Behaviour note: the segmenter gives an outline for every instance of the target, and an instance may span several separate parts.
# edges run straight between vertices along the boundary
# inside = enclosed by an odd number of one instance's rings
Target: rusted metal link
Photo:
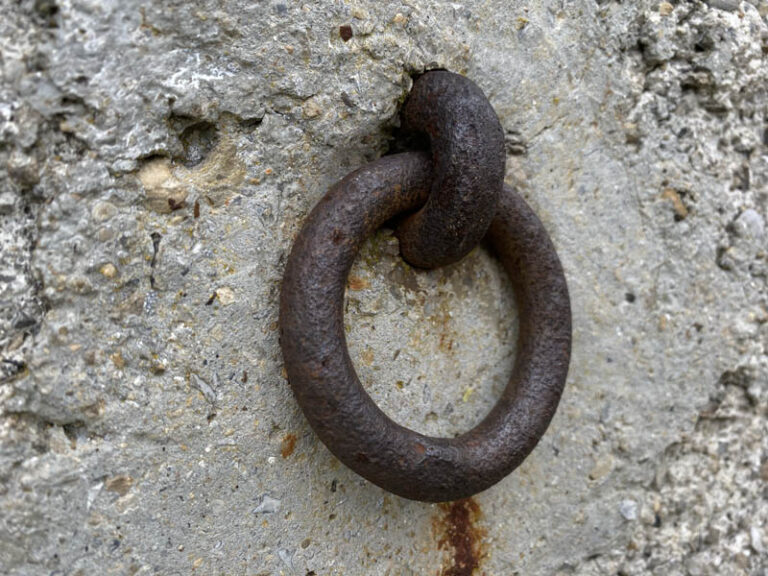
[[[426,153],[412,152],[383,158],[354,172],[335,185],[312,211],[296,241],[286,267],[280,302],[280,339],[289,381],[308,421],[323,442],[344,464],[380,487],[407,498],[425,501],[447,501],[467,497],[493,485],[517,467],[537,444],[555,413],[567,375],[571,342],[571,318],[568,291],[561,264],[544,227],[525,201],[507,186],[502,189],[486,238],[510,276],[519,308],[519,338],[513,376],[494,408],[477,427],[455,438],[429,437],[406,428],[389,419],[365,392],[357,376],[347,348],[343,323],[343,301],[347,275],[364,240],[385,222],[398,215],[416,210],[430,201],[435,177],[432,158]]]
[[[417,79],[405,105],[402,116],[405,129],[429,134],[434,170],[430,194],[424,206],[397,227],[396,232],[403,257],[412,265],[424,268],[434,268],[458,261],[476,246],[485,235],[495,214],[503,184],[505,161],[504,135],[501,125],[492,107],[478,86],[465,77],[446,71],[431,71]]]

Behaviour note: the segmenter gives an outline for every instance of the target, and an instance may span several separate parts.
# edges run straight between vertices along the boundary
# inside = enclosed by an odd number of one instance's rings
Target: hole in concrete
[[[37,0],[35,3],[35,10],[46,26],[50,28],[58,28],[57,16],[59,8],[54,0]]]
[[[75,421],[75,422],[64,424],[62,428],[64,433],[69,440],[73,448],[75,447],[79,438],[85,438],[87,434],[87,428],[84,422],[80,421]]]
[[[399,101],[395,117],[401,120],[395,124],[393,121],[393,126],[388,129],[388,148],[383,155],[389,155],[412,151],[430,151],[430,139],[428,134],[424,132],[416,132],[405,129],[402,125],[402,111],[410,93],[403,93]],[[442,68],[432,68],[420,72],[411,74],[412,83],[425,73],[429,71],[440,70],[445,70]],[[352,107],[357,106],[346,93],[342,93],[342,99],[347,106]]]
[[[409,94],[408,92],[402,96],[398,105],[395,117],[401,120],[388,129],[388,148],[383,155],[388,155],[417,150],[418,151],[430,151],[430,140],[428,134],[424,132],[416,132],[405,129],[402,125],[402,111]],[[342,99],[348,107],[356,107],[356,105],[346,93],[342,93]],[[422,74],[411,74],[412,80],[414,81]]]
[[[219,141],[217,128],[212,123],[205,121],[201,121],[190,126],[184,129],[179,137],[183,147],[184,153],[181,160],[185,166],[192,167],[201,163],[213,149]]]
[[[240,126],[245,130],[251,130],[255,128],[261,124],[263,118],[258,116],[254,117],[244,118],[240,121]]]
[[[211,151],[215,148],[219,141],[218,128],[211,122],[184,115],[172,115],[169,120],[170,127],[178,134],[179,142],[181,146],[174,150],[173,160],[187,167],[193,167],[204,161]]]

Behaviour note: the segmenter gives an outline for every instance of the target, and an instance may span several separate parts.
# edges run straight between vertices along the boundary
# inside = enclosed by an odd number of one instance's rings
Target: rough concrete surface
[[[632,2],[574,0],[450,2],[330,0],[296,1],[1,0],[0,39],[0,574],[432,575],[766,574],[768,507],[768,330],[766,210],[768,199],[768,3],[763,0]],[[287,387],[277,340],[277,300],[284,261],[305,215],[336,179],[392,148],[399,107],[415,73],[438,66],[466,74],[485,90],[507,133],[507,182],[517,185],[545,223],[563,261],[572,296],[575,348],[563,403],[545,437],[524,465],[500,484],[466,502],[433,506],[392,497],[341,466],[310,431]],[[517,320],[508,282],[482,247],[456,265],[430,272],[415,271],[400,261],[396,239],[385,229],[368,242],[349,280],[346,321],[352,355],[366,388],[389,415],[418,431],[449,436],[469,428],[487,412],[511,371]]]

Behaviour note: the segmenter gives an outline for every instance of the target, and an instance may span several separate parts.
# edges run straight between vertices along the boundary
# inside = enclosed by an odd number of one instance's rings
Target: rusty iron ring
[[[433,268],[456,262],[471,251],[485,235],[495,214],[503,183],[505,164],[504,132],[490,103],[478,86],[466,77],[445,70],[429,71],[417,79],[403,109],[403,125],[408,131],[425,133],[429,136],[433,162],[433,178],[430,195],[423,207],[396,227],[396,232],[404,259],[412,265],[423,268]]]
[[[505,186],[486,238],[512,280],[520,315],[518,348],[512,378],[491,412],[473,429],[455,438],[428,437],[395,423],[381,411],[361,386],[348,351],[343,324],[343,302],[347,276],[364,239],[392,217],[421,208],[427,200],[433,177],[431,158],[426,153],[411,152],[383,158],[355,171],[336,184],[312,211],[295,243],[286,268],[280,301],[280,340],[289,381],[301,407],[315,432],[336,457],[357,473],[390,492],[411,499],[438,502],[464,498],[491,487],[518,466],[539,442],[556,410],[567,375],[571,342],[571,321],[569,297],[562,267],[547,233],[537,216],[517,193]]]

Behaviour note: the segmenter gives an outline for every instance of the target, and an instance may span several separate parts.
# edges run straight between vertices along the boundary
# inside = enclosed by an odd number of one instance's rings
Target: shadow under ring
[[[495,406],[477,426],[455,438],[430,437],[401,426],[389,418],[363,389],[348,352],[343,321],[343,301],[348,274],[363,242],[380,226],[396,216],[415,211],[427,201],[432,181],[431,158],[426,153],[410,152],[381,158],[354,172],[332,187],[307,218],[289,257],[281,290],[280,313],[280,340],[289,383],[312,428],[333,454],[352,470],[386,490],[409,499],[437,502],[461,499],[487,489],[508,475],[528,456],[543,435],[556,410],[566,380],[571,349],[571,319],[569,295],[562,267],[549,237],[537,216],[519,195],[506,185],[486,240],[506,270],[512,282],[520,316],[518,345],[512,377]]]

